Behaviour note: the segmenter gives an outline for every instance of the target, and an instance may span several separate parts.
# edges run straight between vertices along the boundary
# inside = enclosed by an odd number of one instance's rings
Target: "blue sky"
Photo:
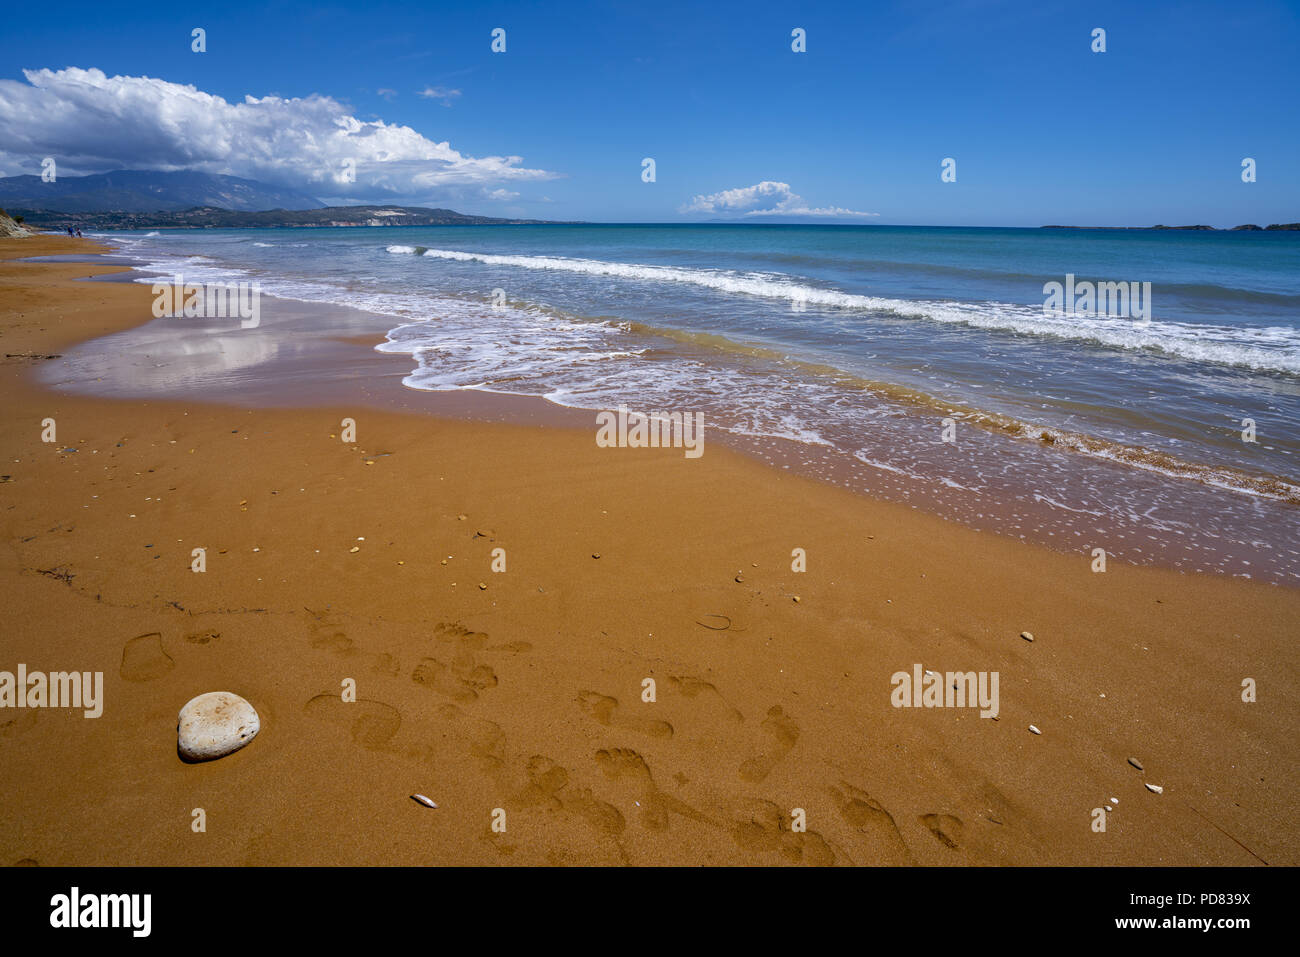
[[[39,173],[41,157],[53,154],[65,174],[121,168],[201,168],[296,186],[331,202],[398,201],[493,215],[601,221],[774,221],[761,211],[817,211],[817,221],[968,225],[1264,223],[1300,221],[1300,4],[1282,2],[1093,4],[1047,2],[674,4],[642,3],[204,4],[175,3],[10,5],[0,46],[0,174]],[[343,154],[356,155],[356,183],[338,181]],[[791,29],[807,30],[807,53],[791,52]],[[1256,159],[1258,182],[1241,182],[1242,158]],[[191,52],[193,27],[207,30],[207,52]],[[491,30],[506,29],[506,53],[491,52]],[[940,182],[945,157],[957,160],[957,182]],[[183,91],[186,85],[227,102],[220,109]],[[656,182],[642,182],[642,158],[655,158]],[[1090,50],[1096,27],[1106,29],[1106,53]],[[239,109],[246,96],[281,99]],[[340,134],[348,115],[362,128]],[[23,70],[51,71],[33,81]],[[733,189],[731,207],[716,195]]]

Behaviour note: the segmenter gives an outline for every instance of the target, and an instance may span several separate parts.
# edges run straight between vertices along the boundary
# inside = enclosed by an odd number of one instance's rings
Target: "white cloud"
[[[840,217],[860,218],[877,216],[879,214],[836,207],[812,208],[784,182],[764,181],[752,186],[726,190],[706,195],[699,195],[678,209],[683,214],[695,213],[719,216],[750,217],[770,216],[835,218]]]
[[[438,100],[442,102],[444,106],[450,106],[452,100],[461,96],[461,91],[458,89],[452,89],[444,87],[431,87],[427,86],[424,90],[418,92],[417,95],[426,98]]]
[[[389,88],[380,88],[375,91],[377,95],[382,97],[391,102],[397,95],[397,91]]]
[[[503,185],[554,179],[557,173],[523,167],[521,156],[471,157],[402,125],[356,119],[338,100],[317,93],[303,98],[252,97],[234,103],[189,86],[143,76],[108,76],[96,69],[69,68],[61,70],[25,70],[26,83],[0,79],[0,164],[38,174],[41,157],[54,156],[61,174],[98,172],[119,168],[174,170],[192,169],[240,176],[310,191],[325,201],[418,201],[484,198]],[[355,162],[355,183],[347,183],[345,160]]]

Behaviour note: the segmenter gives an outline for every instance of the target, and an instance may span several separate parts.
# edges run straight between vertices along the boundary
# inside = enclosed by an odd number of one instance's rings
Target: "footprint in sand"
[[[455,623],[442,623],[435,628],[433,638],[444,644],[449,644],[449,662],[432,656],[423,658],[411,677],[415,682],[458,701],[466,702],[476,700],[481,692],[498,685],[498,677],[490,665],[478,661],[476,655],[483,647],[488,637],[485,633],[473,632]]]
[[[124,646],[120,668],[120,675],[123,679],[139,682],[151,680],[161,677],[173,669],[175,665],[174,660],[163,650],[161,633],[155,632],[137,636],[129,640]]]
[[[722,707],[730,720],[740,722],[744,720],[742,713],[728,702],[714,684],[705,680],[690,676],[669,676],[667,681],[670,688],[688,699],[714,700],[716,704]]]
[[[739,775],[743,780],[754,783],[759,782],[766,778],[776,764],[792,749],[800,734],[800,729],[783,711],[779,705],[770,708],[762,724],[762,728],[773,738],[773,746],[767,753],[745,760],[739,768]]]
[[[619,704],[616,698],[591,691],[582,691],[578,693],[577,701],[581,710],[602,725],[635,731],[657,738],[670,738],[674,732],[673,726],[667,721],[638,717],[624,714],[619,709]]]
[[[324,615],[312,612],[316,620],[310,627],[311,634],[309,638],[310,647],[351,659],[360,656],[371,660],[372,670],[376,673],[395,676],[401,672],[399,661],[389,652],[366,652],[356,647],[355,641],[335,624],[326,620]]]
[[[355,654],[352,640],[344,633],[340,631],[316,631],[310,639],[310,644],[313,649],[328,651],[345,656]]]
[[[455,622],[444,622],[434,626],[433,637],[440,642],[453,643],[472,652],[482,650],[488,638],[487,633],[475,632]]]
[[[38,719],[38,709],[26,709],[14,713],[0,720],[0,736],[9,737],[27,733],[35,727]]]
[[[769,801],[755,801],[747,818],[733,825],[732,832],[736,844],[747,853],[758,854],[777,852],[791,863],[815,866],[828,866],[835,863],[835,853],[817,831],[796,832],[790,831],[792,820],[787,812]]]
[[[525,807],[541,807],[578,816],[599,832],[616,839],[627,827],[621,812],[612,805],[596,799],[588,789],[568,790],[568,771],[545,756],[535,755],[529,761],[527,768],[528,782],[516,798],[517,802]]]
[[[465,749],[480,765],[486,772],[498,772],[505,764],[507,743],[504,731],[495,722],[467,715],[454,705],[447,704],[440,707],[437,712],[438,716],[451,723],[453,733],[457,735]]]
[[[355,743],[372,750],[383,750],[396,733],[401,724],[401,713],[390,705],[371,699],[359,699],[355,702],[344,702],[338,693],[322,693],[310,699],[304,707],[304,711],[311,716],[341,727],[347,731]]]
[[[842,781],[842,790],[835,788],[829,789],[843,818],[855,831],[867,859],[860,862],[867,865],[913,864],[914,860],[890,813],[866,792]]]
[[[558,793],[568,784],[568,772],[546,756],[534,755],[529,760],[526,770],[528,782],[515,799],[520,804],[525,807],[546,807],[557,811],[563,806]]]
[[[918,821],[943,844],[948,848],[956,849],[958,844],[955,838],[960,837],[963,823],[959,818],[950,815],[932,814],[920,815]]]
[[[630,788],[634,804],[639,805],[641,826],[654,830],[665,830],[669,825],[670,815],[675,813],[693,820],[716,826],[713,821],[683,802],[662,792],[654,782],[649,766],[642,755],[632,749],[618,748],[597,751],[596,762],[607,777]]]
[[[454,663],[449,664],[434,658],[425,657],[412,673],[412,680],[429,689],[458,701],[467,702],[477,700],[480,692],[497,684],[495,673],[488,666],[478,666],[465,670]]]
[[[507,643],[490,647],[488,651],[506,651],[515,654],[531,651],[533,647],[531,643],[526,641],[513,641]]]

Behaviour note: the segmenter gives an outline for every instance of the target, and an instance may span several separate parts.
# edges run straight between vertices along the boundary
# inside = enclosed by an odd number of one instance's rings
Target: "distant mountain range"
[[[7,212],[21,217],[26,225],[62,229],[70,225],[81,229],[108,230],[158,228],[232,228],[471,225],[547,224],[553,221],[496,218],[468,215],[445,209],[391,206],[347,206],[295,211],[291,210],[241,211],[205,206],[182,210],[145,213],[71,213],[13,208]]]
[[[189,171],[166,172],[131,170],[76,177],[59,177],[53,182],[43,182],[39,176],[27,175],[0,178],[0,205],[7,209],[77,213],[147,213],[205,207],[247,211],[273,209],[298,210],[319,209],[324,205],[318,199],[299,191],[232,176]]]
[[[91,229],[380,226],[526,224],[539,224],[551,221],[496,218],[462,214],[451,210],[387,205],[324,207],[318,199],[301,192],[233,176],[188,171],[170,172],[125,170],[80,177],[61,177],[50,184],[33,175],[0,178],[0,207],[32,226]]]

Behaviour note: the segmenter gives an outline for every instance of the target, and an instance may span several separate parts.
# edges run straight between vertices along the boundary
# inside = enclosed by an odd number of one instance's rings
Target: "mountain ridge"
[[[61,229],[71,226],[83,229],[109,230],[159,228],[318,228],[375,226],[380,227],[450,225],[517,225],[572,224],[557,221],[484,217],[443,209],[389,205],[326,207],[307,210],[276,209],[251,211],[232,210],[203,206],[182,210],[139,213],[117,212],[71,213],[13,207],[8,212],[23,216],[26,224]]]
[[[323,202],[304,192],[234,176],[193,171],[150,171],[125,169],[85,176],[59,177],[50,183],[35,175],[0,177],[0,207],[70,213],[144,213],[181,210],[204,206],[234,210],[250,211],[277,208],[296,210],[323,208]]]

